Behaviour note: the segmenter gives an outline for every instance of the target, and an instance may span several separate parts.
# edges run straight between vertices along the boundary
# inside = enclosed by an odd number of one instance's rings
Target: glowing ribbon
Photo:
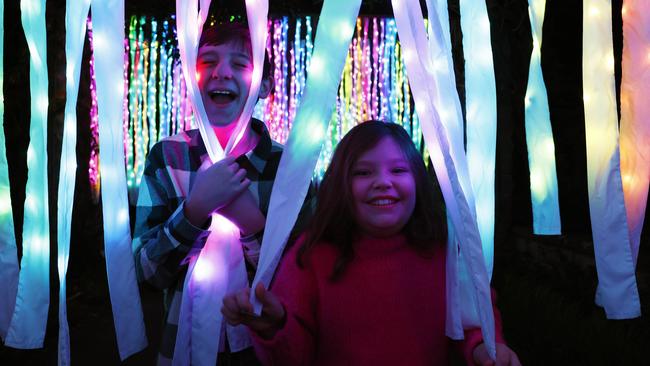
[[[496,358],[494,323],[488,274],[481,250],[481,242],[476,221],[460,184],[456,167],[450,154],[449,141],[444,127],[441,123],[435,104],[435,97],[438,92],[436,83],[432,80],[434,76],[432,59],[424,27],[424,21],[418,0],[393,0],[392,5],[400,39],[404,47],[404,60],[407,67],[415,101],[416,111],[422,122],[421,126],[429,153],[435,169],[450,217],[456,231],[461,250],[465,255],[471,280],[473,284],[476,298],[476,307],[485,343],[492,358]],[[463,159],[463,155],[459,154],[456,158]]]
[[[197,120],[197,125],[209,155],[212,162],[216,162],[222,159],[224,155],[223,149],[218,141],[215,133],[211,126],[201,99],[201,96],[196,79],[196,66],[199,38],[205,19],[199,16],[198,4],[196,0],[176,0],[176,18],[178,45],[181,59],[181,65],[185,79],[189,101],[192,105],[194,111],[194,115]]]
[[[42,348],[49,305],[49,226],[48,203],[47,158],[47,127],[48,89],[45,14],[45,0],[22,0],[20,4],[21,10],[21,18],[30,54],[30,79],[31,101],[30,141],[27,153],[28,178],[26,188],[23,234],[23,255],[21,262],[15,308],[5,341],[5,345],[16,348]]]
[[[260,282],[268,286],[279,261],[289,234],[296,220],[309,186],[313,170],[316,165],[335,102],[348,47],[353,34],[355,21],[362,0],[326,0],[323,5],[319,19],[313,53],[308,68],[308,75],[301,102],[296,113],[296,117],[280,162],[270,200],[269,208],[256,276],[253,282],[253,288]],[[261,310],[261,305],[254,296],[254,291],[251,291],[251,299],[258,314]]]
[[[640,316],[640,302],[636,283],[634,262],[631,249],[626,217],[619,164],[619,155],[616,101],[614,76],[614,63],[612,33],[611,4],[609,0],[585,0],[583,7],[583,83],[587,160],[588,193],[597,271],[599,281],[596,294],[596,303],[604,308],[609,319],[624,319]]]
[[[14,309],[16,296],[18,277],[18,262],[11,202],[5,139],[4,128],[0,128],[0,282],[3,286],[0,286],[0,338],[5,339]],[[0,126],[3,125],[4,115],[3,74],[4,34],[4,0],[0,0]]]
[[[492,274],[493,264],[493,253],[495,205],[495,169],[496,147],[496,89],[490,35],[490,25],[485,0],[460,0],[461,22],[463,37],[463,49],[465,58],[466,120],[467,147],[466,152],[470,176],[474,194],[479,231],[483,247],[483,253],[490,278]]]
[[[90,0],[79,1],[73,0],[67,0],[66,6],[66,101],[64,119],[64,124],[58,192],[57,229],[58,252],[57,259],[59,282],[59,326],[58,349],[58,365],[70,365],[70,352],[69,333],[66,304],[66,276],[69,258],[72,213],[77,163],[76,162],[76,140],[77,126],[76,111],[83,46],[86,33],[86,22],[90,5]]]
[[[93,42],[95,61],[99,126],[101,185],[104,227],[104,242],[109,289],[117,338],[119,353],[122,360],[146,347],[147,343],[131,247],[131,239],[123,142],[122,113],[124,93],[124,0],[94,0],[92,5],[93,27],[94,31]]]
[[[529,68],[529,75],[525,100],[525,122],[529,164],[534,233],[540,235],[557,235],[561,234],[561,228],[555,160],[555,152],[546,88],[544,82],[540,60],[541,56],[542,26],[544,17],[546,0],[529,0],[529,12],[533,41],[533,48]]]
[[[238,239],[238,231],[224,218],[218,215],[213,215],[210,235],[200,254],[191,258],[185,281],[173,361],[173,365],[215,365],[220,343],[221,330],[224,325],[227,333],[233,330],[231,326],[222,324],[222,315],[218,310],[226,291],[234,291],[247,287],[247,280],[243,253]],[[198,13],[196,0],[185,1],[177,0],[176,4],[178,37],[181,60],[189,97],[197,120],[197,124],[210,158],[214,162],[218,161],[236,146],[248,127],[259,92],[261,81],[267,31],[268,0],[247,1],[246,5],[253,57],[253,72],[250,91],[245,105],[236,127],[224,150],[219,143],[205,111],[198,86],[196,75],[196,64],[200,29],[205,21],[210,4],[209,0],[201,0],[201,14]],[[241,345],[230,344],[230,349],[237,350]]]
[[[623,7],[623,33],[624,37],[622,67],[621,98],[620,146],[622,179],[633,260],[636,266],[643,223],[645,214],[650,183],[650,125],[650,104],[647,99],[650,94],[650,5],[649,1],[625,0]]]
[[[452,49],[447,4],[446,0],[428,0],[427,5],[428,13],[428,41],[434,78],[438,92],[434,96],[435,100],[434,104],[440,117],[440,121],[447,131],[449,140],[450,154],[456,168],[460,185],[466,197],[468,206],[475,221],[476,216],[474,199],[468,171],[467,160],[464,149],[464,135],[462,109],[456,86],[451,49]],[[447,294],[446,334],[453,339],[462,339],[464,335],[464,327],[480,325],[474,305],[476,301],[473,292],[473,285],[470,278],[465,261],[465,256],[459,252],[459,243],[453,225],[448,225],[448,239],[446,268]]]

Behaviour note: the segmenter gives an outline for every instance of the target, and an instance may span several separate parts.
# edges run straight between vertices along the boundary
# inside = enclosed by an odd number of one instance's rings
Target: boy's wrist
[[[183,214],[188,222],[196,227],[203,228],[210,217],[210,215],[201,213],[201,211],[194,206],[192,202],[188,198],[185,202],[183,210]]]

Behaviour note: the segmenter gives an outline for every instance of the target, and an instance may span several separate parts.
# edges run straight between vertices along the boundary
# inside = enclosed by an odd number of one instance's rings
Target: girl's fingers
[[[239,313],[252,313],[253,309],[252,305],[249,300],[250,294],[248,287],[247,289],[238,292],[235,296],[235,300],[237,304]]]

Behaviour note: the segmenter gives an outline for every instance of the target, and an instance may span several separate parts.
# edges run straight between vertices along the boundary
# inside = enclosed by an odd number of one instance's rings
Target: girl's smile
[[[362,154],[352,168],[352,190],[355,212],[355,220],[363,232],[372,236],[380,237],[393,235],[401,231],[413,213],[416,195],[415,182],[409,163],[393,138],[385,137],[378,142],[374,147]]]

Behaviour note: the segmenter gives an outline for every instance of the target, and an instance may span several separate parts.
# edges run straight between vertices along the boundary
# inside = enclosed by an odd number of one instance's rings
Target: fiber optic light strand
[[[550,116],[547,93],[543,77],[541,65],[541,52],[542,30],[546,0],[530,0],[528,9],[533,39],[533,48],[529,68],[529,75],[525,99],[525,115],[526,137],[530,171],[531,197],[533,216],[533,225],[534,233],[540,235],[560,235],[561,228],[556,171],[554,141],[550,121]]]
[[[47,129],[48,89],[45,14],[45,0],[22,0],[20,3],[22,24],[30,54],[30,81],[31,103],[30,140],[27,153],[27,164],[28,174],[26,188],[23,233],[23,248],[14,313],[5,340],[5,345],[15,348],[27,349],[41,348],[43,344],[49,304],[49,263],[50,251],[47,164]]]
[[[76,142],[77,124],[76,111],[81,65],[88,13],[90,6],[90,0],[78,1],[67,0],[66,5],[66,99],[64,117],[64,123],[58,191],[57,230],[58,251],[57,258],[59,281],[59,305],[58,366],[70,365],[70,345],[66,303],[66,275],[68,267],[70,249],[71,227],[77,163],[76,158]]]
[[[488,273],[481,251],[481,241],[477,224],[460,185],[455,165],[449,152],[449,142],[445,128],[441,123],[435,104],[436,84],[433,80],[432,61],[419,2],[415,0],[394,0],[392,3],[399,35],[404,47],[404,60],[411,76],[410,81],[413,86],[414,99],[418,115],[422,117],[423,122],[422,126],[427,147],[437,175],[449,215],[457,232],[461,251],[466,257],[471,281],[474,287],[475,305],[484,339],[490,356],[495,360],[494,316],[493,316]],[[465,157],[460,154],[459,159]]]
[[[307,192],[313,171],[317,161],[329,123],[346,57],[346,52],[352,36],[354,21],[359,11],[361,1],[339,0],[325,1],[320,15],[314,50],[309,66],[307,84],[278,169],[270,200],[269,209],[257,271],[252,285],[253,289],[260,282],[268,286],[278,263],[289,233],[296,219]],[[261,305],[251,292],[255,310],[259,314],[261,310]]]
[[[18,279],[18,264],[16,240],[15,236],[8,170],[8,165],[6,157],[6,141],[4,132],[4,128],[0,128],[0,283],[4,284],[0,289],[0,339],[5,339],[14,309],[15,303]],[[3,69],[4,43],[4,0],[0,0],[0,125],[4,120]]]
[[[104,243],[108,283],[119,354],[122,360],[146,347],[147,343],[131,247],[131,238],[125,166],[123,127],[122,122],[124,90],[123,70],[124,64],[124,0],[92,0],[94,35],[93,41],[97,83],[97,97],[99,126],[101,187],[104,231]]]
[[[173,58],[175,43],[174,26],[165,33],[165,23],[148,17],[132,17],[129,28],[128,47],[129,52],[125,66],[128,77],[128,106],[125,112],[125,144],[129,197],[132,202],[137,196],[138,180],[142,172],[142,163],[151,145],[162,138],[191,127],[193,123],[191,105],[188,100],[181,67]],[[351,44],[342,75],[336,109],[331,117],[332,125],[314,173],[315,179],[320,179],[328,164],[332,149],[349,129],[366,118],[393,119],[405,127],[418,147],[422,144],[418,119],[410,105],[410,98],[408,83],[395,33],[394,21],[381,18],[362,18],[357,20],[360,29]],[[290,25],[287,17],[267,21],[270,37],[267,44],[274,66],[275,89],[268,98],[260,100],[255,107],[254,116],[267,122],[271,136],[281,143],[286,141],[304,89],[307,66],[311,63],[312,48],[311,17],[296,19],[295,32],[289,33]],[[154,22],[158,23],[156,35],[158,42],[154,42],[152,31]],[[153,115],[150,108],[143,108],[156,104],[157,113]],[[95,181],[99,180],[96,172],[90,176]],[[156,61],[152,61],[154,53],[159,55]]]
[[[585,0],[583,7],[583,82],[589,203],[598,279],[596,295],[596,303],[604,308],[608,319],[626,319],[640,316],[640,305],[635,274],[635,269],[628,231],[620,170],[617,119],[613,59],[611,4],[609,0]]]
[[[91,51],[90,60],[90,94],[91,98],[90,117],[90,127],[91,133],[90,144],[89,171],[89,176],[92,200],[96,203],[99,202],[101,181],[99,171],[99,143],[97,98],[94,59],[92,31],[92,24],[89,17],[86,24],[88,30],[89,46]]]
[[[648,120],[650,113],[650,104],[646,100],[650,94],[650,3],[646,1],[634,0],[624,0],[623,5],[623,33],[624,37],[622,67],[620,141],[621,165],[622,180],[633,261],[636,267],[640,242],[640,238],[647,206],[648,190],[650,183],[650,126]]]

